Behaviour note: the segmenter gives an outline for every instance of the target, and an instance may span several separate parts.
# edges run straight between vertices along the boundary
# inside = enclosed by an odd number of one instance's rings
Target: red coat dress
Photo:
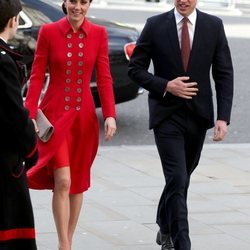
[[[91,93],[90,84],[92,72],[95,65],[97,83],[104,119],[107,117],[115,117],[115,107],[111,75],[109,66],[107,33],[104,27],[93,24],[85,18],[84,22],[78,32],[73,32],[71,26],[66,17],[56,22],[48,24],[42,26],[39,33],[34,61],[32,68],[29,88],[25,102],[25,106],[29,109],[31,118],[35,118],[38,106],[40,96],[43,86],[45,73],[48,66],[50,76],[50,80],[48,88],[39,106],[54,126],[55,130],[50,140],[46,144],[40,141],[38,146],[39,152],[39,162],[27,172],[29,187],[35,189],[53,189],[54,185],[53,180],[53,176],[49,172],[47,165],[59,146],[66,137],[68,144],[69,150],[71,178],[71,186],[70,193],[79,193],[88,189],[90,185],[90,169],[97,152],[99,137],[99,126],[93,98]]]

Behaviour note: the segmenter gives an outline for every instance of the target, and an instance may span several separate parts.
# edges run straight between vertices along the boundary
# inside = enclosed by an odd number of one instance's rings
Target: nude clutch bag
[[[36,121],[39,131],[37,134],[41,141],[44,142],[48,142],[51,137],[54,131],[54,127],[44,114],[41,109],[38,109],[37,112]]]

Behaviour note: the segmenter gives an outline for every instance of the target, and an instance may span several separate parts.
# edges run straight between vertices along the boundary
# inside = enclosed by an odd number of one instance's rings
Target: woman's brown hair
[[[64,1],[62,4],[62,9],[65,15],[66,14],[67,16],[67,10],[66,9]],[[92,1],[93,0],[89,0],[91,4]]]

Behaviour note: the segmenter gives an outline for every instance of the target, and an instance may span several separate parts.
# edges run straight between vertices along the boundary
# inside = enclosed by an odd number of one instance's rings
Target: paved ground
[[[160,250],[155,241],[155,236],[158,228],[154,221],[159,198],[164,184],[159,158],[155,146],[127,146],[107,147],[101,146],[92,169],[92,186],[85,196],[84,204],[75,236],[73,250]],[[189,209],[190,231],[192,243],[192,250],[250,250],[250,144],[206,144],[204,148],[200,163],[192,178],[189,195]],[[51,191],[35,191],[31,191],[36,223],[38,250],[57,250],[57,242],[51,209]],[[136,6],[132,4],[123,7],[127,9],[144,8],[163,8],[159,5]],[[240,15],[239,9],[225,10],[219,9],[226,15]],[[100,0],[92,4],[92,8],[107,8],[105,2]],[[230,29],[230,34],[239,33],[239,25]],[[122,5],[110,6],[108,8],[121,9]]]
[[[109,147],[101,147],[92,169],[92,187],[86,194],[84,204],[75,236],[73,250],[154,250],[161,249],[155,243],[155,236],[158,229],[155,223],[155,215],[159,197],[164,184],[158,155],[155,146],[129,146]],[[250,144],[206,144],[204,148],[201,161],[199,166],[193,175],[190,189],[189,206],[190,232],[192,241],[192,250],[250,250]],[[39,250],[57,250],[57,243],[51,208],[51,191],[37,191],[31,190],[36,223],[38,247]]]

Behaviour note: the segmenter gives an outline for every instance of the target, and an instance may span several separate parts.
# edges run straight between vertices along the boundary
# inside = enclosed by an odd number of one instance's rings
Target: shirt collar
[[[197,17],[197,13],[196,9],[188,16],[189,22],[193,25],[195,25]],[[180,23],[184,17],[176,10],[176,7],[174,10],[175,20],[176,18],[176,24]]]
[[[14,60],[20,60],[24,57],[22,55],[16,52],[10,48],[8,44],[3,40],[5,39],[0,38],[0,49],[3,50],[10,55],[11,55]]]
[[[1,38],[7,45],[7,42],[4,38],[0,36],[0,40]]]
[[[64,17],[58,21],[59,23],[60,28],[66,36],[67,33],[73,32],[73,30],[70,23],[69,22],[67,18],[68,17]],[[85,16],[83,23],[81,25],[79,30],[81,31],[87,36],[89,32],[90,28],[90,23],[86,18]]]

